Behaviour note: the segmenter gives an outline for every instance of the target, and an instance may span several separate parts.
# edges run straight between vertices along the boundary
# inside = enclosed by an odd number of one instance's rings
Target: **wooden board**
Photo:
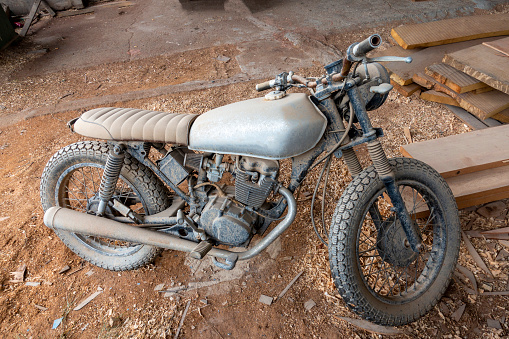
[[[433,64],[441,62],[445,54],[455,52],[470,47],[481,44],[484,42],[488,42],[498,39],[493,37],[482,39],[462,42],[440,46],[426,48],[414,53],[406,54],[395,48],[387,49],[398,53],[400,54],[395,56],[411,56],[413,60],[409,64],[402,62],[388,62],[384,64],[391,74],[391,78],[400,85],[409,85],[412,81],[412,76],[417,73],[421,72],[425,73],[425,68]]]
[[[486,42],[482,44],[495,50],[508,56],[509,56],[509,37],[490,42]]]
[[[414,93],[421,89],[422,88],[418,84],[412,83],[408,85],[404,86],[402,86],[397,83],[391,79],[391,83],[396,91],[397,91],[402,95],[406,97],[408,97]]]
[[[509,166],[504,166],[467,174],[446,179],[455,197],[459,209],[482,204],[503,199],[509,198]]]
[[[489,127],[485,122],[486,120],[482,121],[467,111],[460,107],[449,105],[444,105],[458,118],[468,126],[474,130],[484,129]]]
[[[502,125],[502,126],[483,129],[438,139],[431,140],[400,146],[401,153],[405,156],[415,158],[424,161],[434,168],[445,178],[461,175],[498,167],[504,167],[509,165],[509,125]]]
[[[495,90],[483,93],[477,94],[470,92],[459,94],[447,86],[437,81],[433,78],[423,73],[414,74],[413,81],[416,83],[426,88],[447,94],[455,99],[459,103],[461,107],[483,120],[503,111],[509,107],[509,95],[499,91]]]
[[[453,90],[458,93],[463,93],[485,88],[489,87],[488,85],[464,73],[449,65],[442,63],[438,63],[428,66],[425,70],[426,74],[432,77],[439,82],[449,87]]]
[[[500,122],[509,124],[509,109],[508,109],[503,110],[503,111],[492,116],[492,118]]]
[[[421,99],[434,102],[451,105],[454,106],[459,106],[459,104],[455,99],[448,95],[444,93],[435,91],[436,90],[427,90],[429,91],[425,91],[421,92],[420,97]]]
[[[33,4],[27,19],[26,19],[22,29],[19,34],[22,37],[26,36],[27,32],[31,25],[40,5],[41,1],[42,0],[34,0]]]
[[[429,47],[481,38],[505,35],[509,35],[509,12],[502,14],[498,14],[478,16],[469,16],[417,24],[400,26],[392,29],[391,34],[401,47],[407,49],[412,49],[418,47]]]
[[[481,44],[481,45],[474,46],[454,52],[450,52],[445,55],[443,62],[475,78],[504,93],[509,94],[509,58],[493,49]],[[509,28],[509,19],[507,25]]]

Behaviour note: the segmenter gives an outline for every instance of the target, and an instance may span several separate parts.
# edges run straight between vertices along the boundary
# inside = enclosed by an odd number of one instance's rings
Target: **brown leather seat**
[[[80,134],[88,137],[107,140],[160,142],[172,144],[188,145],[189,128],[198,115],[194,114],[179,114],[128,108],[116,108],[108,107],[94,109],[83,113],[79,119],[73,124],[73,130]]]

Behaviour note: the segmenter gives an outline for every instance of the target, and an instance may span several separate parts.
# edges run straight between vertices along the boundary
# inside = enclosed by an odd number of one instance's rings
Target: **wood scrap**
[[[507,296],[509,295],[509,291],[494,291],[492,292],[485,292],[480,294],[481,296],[485,295],[486,296]]]
[[[46,307],[35,304],[33,304],[34,306],[35,307],[40,310],[43,311],[45,311],[49,309],[47,308]]]
[[[470,237],[476,238],[493,239],[501,241],[509,241],[509,235],[507,234],[482,234],[482,231],[476,230],[471,230],[469,231],[465,231],[466,234]]]
[[[473,273],[467,268],[458,264],[456,266],[456,270],[461,273],[464,277],[470,281],[474,294],[478,294],[478,289],[477,282]]]
[[[94,9],[90,7],[88,8],[86,8],[78,10],[71,10],[60,12],[58,12],[57,17],[67,17],[81,15],[85,14],[94,13]]]
[[[509,37],[501,39],[490,42],[484,42],[483,45],[487,46],[505,55],[509,56]]]
[[[475,94],[470,92],[460,94],[426,74],[422,73],[417,73],[412,78],[414,82],[426,88],[447,94],[453,98],[459,103],[461,107],[483,120],[503,111],[509,107],[509,95],[499,91],[495,90],[479,94]]]
[[[486,265],[468,238],[464,231],[462,231],[462,237],[465,244],[469,253],[472,257],[475,263],[484,271],[491,277],[494,277],[492,273]]]
[[[483,42],[487,42],[495,40],[497,38],[488,38],[484,39],[472,41],[467,41],[435,47],[426,48],[410,55],[412,58],[412,63],[396,62],[387,62],[383,65],[389,70],[392,80],[402,86],[408,85],[413,82],[412,78],[414,74],[421,72],[421,73],[425,73],[425,68],[433,64],[442,62],[442,60],[445,54],[457,51],[477,45]]]
[[[7,281],[9,282],[14,283],[19,283],[24,281],[24,278],[26,270],[26,264],[22,264],[16,271],[9,273],[13,276],[11,280]]]
[[[495,258],[496,261],[501,261],[508,257],[509,257],[509,253],[505,250],[503,249],[501,250],[500,250]]]
[[[369,332],[384,335],[401,335],[405,334],[405,332],[394,327],[381,326],[365,320],[356,319],[345,317],[340,317],[332,315],[335,319],[345,321],[356,327]]]
[[[466,308],[466,304],[462,303],[460,307],[454,312],[452,313],[451,318],[457,322],[460,320]]]
[[[174,339],[177,339],[179,335],[181,330],[190,305],[191,301],[190,299],[187,303],[186,307],[184,311],[181,319],[176,333],[174,337]]]
[[[469,16],[417,24],[400,26],[392,29],[391,34],[398,44],[405,49],[412,49],[418,47],[425,47],[434,46],[494,36],[509,35],[509,25],[506,24],[509,22],[509,13],[478,16]]]
[[[77,311],[83,308],[84,307],[99,295],[104,291],[100,290],[95,292],[94,293],[85,299],[80,302],[80,303],[72,310]]]
[[[475,78],[504,93],[509,94],[509,58],[501,54],[493,49],[481,44],[481,45],[474,46],[454,52],[447,53],[444,57],[443,62]]]
[[[405,97],[408,97],[414,93],[421,89],[422,88],[418,84],[412,83],[408,85],[404,86],[399,85],[399,84],[392,79],[391,78],[391,83],[396,91]]]
[[[509,227],[505,227],[503,228],[502,228],[486,231],[481,232],[481,234],[485,235],[496,234],[509,234]]]
[[[445,104],[446,107],[458,118],[468,126],[474,130],[484,129],[488,127],[487,123],[485,122],[488,120],[493,120],[490,118],[486,119],[482,121],[478,119],[478,118],[467,111],[460,107]]]
[[[509,248],[509,241],[505,240],[499,240],[499,243],[508,248]]]
[[[480,89],[489,88],[488,85],[464,73],[449,65],[442,63],[439,63],[428,66],[425,70],[425,73],[433,78],[439,82],[447,86],[457,93],[464,93]]]
[[[299,272],[281,292],[278,296],[277,299],[278,299],[282,298],[299,278],[304,272],[305,271],[300,271],[302,272]]]
[[[448,95],[444,93],[435,91],[436,90],[427,90],[429,91],[425,91],[421,92],[420,97],[422,99],[428,101],[455,106],[459,107],[459,104],[455,99]]]
[[[404,133],[406,140],[407,138],[407,143],[409,144],[413,143],[413,141],[410,129],[408,126],[405,126],[404,129]]]
[[[476,212],[480,215],[486,218],[494,218],[498,217],[503,214],[506,210],[506,204],[501,201],[497,201],[483,206],[477,209]],[[500,232],[485,231],[487,232],[496,233],[509,233],[509,227],[508,229],[507,227],[505,232],[503,231],[501,232],[499,231],[503,229],[495,230]]]

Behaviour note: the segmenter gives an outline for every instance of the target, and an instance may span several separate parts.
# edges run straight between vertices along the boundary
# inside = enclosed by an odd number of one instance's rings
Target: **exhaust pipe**
[[[61,207],[51,207],[45,212],[44,219],[44,224],[51,228],[86,235],[102,237],[116,240],[142,244],[173,250],[185,252],[191,252],[196,248],[197,243],[174,236],[166,233],[129,225],[109,219],[92,215]],[[291,192],[285,188],[280,188],[279,191],[285,198],[288,204],[288,211],[286,216],[271,232],[252,248],[243,252],[233,252],[216,248],[212,248],[207,254],[214,257],[223,259],[228,261],[232,261],[232,254],[238,257],[239,260],[243,260],[248,259],[258,254],[272,243],[294,220],[296,213],[296,202]]]

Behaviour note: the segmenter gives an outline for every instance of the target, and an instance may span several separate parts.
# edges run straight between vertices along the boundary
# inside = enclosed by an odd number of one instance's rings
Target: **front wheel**
[[[395,174],[395,179],[413,221],[419,228],[423,241],[420,253],[412,252],[401,224],[391,207],[390,200],[385,192],[385,186],[379,178],[373,166],[366,168],[348,185],[337,206],[333,217],[329,238],[329,256],[332,275],[339,292],[348,306],[355,312],[364,318],[378,324],[395,326],[407,324],[420,318],[437,304],[448,286],[458,258],[460,242],[460,226],[456,203],[451,191],[443,178],[431,167],[415,159],[398,158],[389,160]]]

